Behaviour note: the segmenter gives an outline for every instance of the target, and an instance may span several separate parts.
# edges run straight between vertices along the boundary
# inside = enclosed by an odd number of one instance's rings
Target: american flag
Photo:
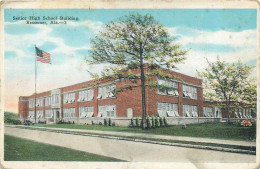
[[[43,63],[47,63],[51,64],[51,62],[50,53],[44,52],[46,51],[41,50],[37,47],[35,47],[36,51],[36,57],[37,61],[39,61]]]

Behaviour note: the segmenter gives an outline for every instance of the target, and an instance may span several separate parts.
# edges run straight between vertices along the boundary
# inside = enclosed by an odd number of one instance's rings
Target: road
[[[69,148],[105,156],[113,157],[115,158],[133,162],[190,162],[194,163],[213,162],[228,162],[232,163],[236,162],[241,163],[245,162],[246,163],[255,162],[257,156],[252,155],[233,153],[217,151],[188,148],[153,144],[120,140],[95,137],[78,135],[74,135],[42,131],[24,129],[5,127],[5,134],[35,141]]]

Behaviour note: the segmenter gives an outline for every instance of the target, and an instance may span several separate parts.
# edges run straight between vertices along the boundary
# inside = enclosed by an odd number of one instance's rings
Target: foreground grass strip
[[[98,155],[70,149],[41,143],[36,142],[28,140],[18,138],[11,136],[5,135],[4,138],[4,160],[7,161],[107,161],[107,162],[111,161],[115,162],[116,161],[122,161],[117,159]]]
[[[205,138],[224,139],[228,140],[247,141],[256,141],[256,126],[248,127],[242,127],[238,124],[218,123],[207,123],[205,124],[195,124],[187,125],[187,129],[182,129],[182,126],[172,126],[156,128],[155,129],[143,130],[139,127],[131,128],[127,127],[115,126],[90,125],[63,124],[45,125],[35,125],[41,127],[61,128],[78,129],[107,131],[124,132],[136,133],[151,134],[160,135],[179,136],[196,137]]]
[[[143,142],[156,144],[171,145],[175,146],[186,147],[204,149],[222,151],[250,154],[255,154],[256,148],[257,147],[245,146],[232,145],[222,144],[206,143],[200,142],[184,141],[178,140],[158,139],[140,137],[126,136],[121,136],[108,134],[90,133],[85,132],[67,131],[50,129],[38,128],[34,128],[20,127],[19,125],[19,128],[44,131],[68,134],[79,135],[95,137],[100,137],[110,139],[115,139],[129,141]],[[167,144],[167,143],[171,143],[172,144]]]

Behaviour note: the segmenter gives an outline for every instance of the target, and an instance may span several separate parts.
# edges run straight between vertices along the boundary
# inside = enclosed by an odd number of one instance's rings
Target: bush
[[[12,123],[15,125],[21,125],[22,124],[20,120],[12,120]]]
[[[153,114],[152,117],[152,128],[155,128],[155,118]]]
[[[149,115],[147,118],[147,128],[151,128],[152,127]]]
[[[138,117],[136,117],[136,126],[139,127],[140,127],[140,121]]]
[[[108,126],[112,126],[112,122],[110,117],[108,121]]]
[[[107,126],[107,119],[104,119],[104,126]]]
[[[160,123],[158,117],[156,115],[155,122],[155,127],[160,127]]]
[[[74,120],[72,124],[76,124],[74,122]]]
[[[165,126],[168,126],[168,123],[166,117],[163,117],[163,119]]]
[[[134,119],[132,118],[130,122],[129,128],[130,127],[134,127]]]
[[[25,125],[31,126],[29,125],[34,124],[29,120],[25,120],[24,122],[24,126]]]
[[[99,125],[103,125],[102,122],[99,122]]]
[[[159,119],[160,125],[161,127],[165,127],[164,121],[163,120],[161,116]]]
[[[115,122],[114,123],[113,121],[112,126],[115,126]]]

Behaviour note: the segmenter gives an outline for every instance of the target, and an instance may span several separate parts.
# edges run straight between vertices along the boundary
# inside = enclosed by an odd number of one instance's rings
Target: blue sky
[[[63,9],[5,9],[5,70],[6,86],[6,98],[8,100],[14,100],[12,104],[6,106],[7,109],[17,112],[17,99],[11,99],[23,95],[31,95],[34,91],[34,45],[47,52],[51,53],[52,61],[52,65],[46,64],[38,63],[38,76],[37,83],[39,92],[80,82],[89,80],[89,76],[86,70],[99,71],[103,66],[94,66],[90,67],[86,66],[83,60],[88,53],[91,46],[90,39],[96,36],[101,28],[106,24],[132,12],[137,12],[141,14],[149,13],[154,16],[157,21],[166,27],[171,35],[177,37],[176,43],[181,44],[183,48],[190,49],[186,61],[182,64],[177,65],[176,71],[187,74],[192,76],[196,76],[196,70],[203,70],[206,66],[205,57],[214,62],[218,56],[222,59],[228,62],[236,62],[239,58],[244,63],[252,66],[256,66],[256,30],[257,24],[256,20],[257,12],[255,9],[155,9]],[[32,25],[26,23],[26,21],[13,20],[13,16],[17,17],[21,16],[29,18],[29,16],[51,17],[60,16],[69,16],[78,17],[79,21],[67,21],[66,25],[62,24]]]

